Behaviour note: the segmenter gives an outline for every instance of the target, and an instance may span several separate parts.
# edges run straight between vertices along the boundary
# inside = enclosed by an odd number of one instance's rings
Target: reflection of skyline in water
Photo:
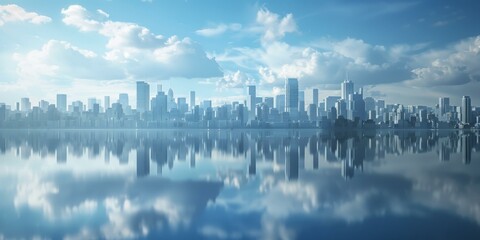
[[[397,155],[436,152],[440,162],[451,161],[451,155],[459,153],[463,163],[468,164],[472,161],[472,151],[480,152],[480,134],[475,132],[439,131],[416,131],[336,132],[281,131],[277,132],[271,131],[172,131],[98,131],[94,132],[84,131],[5,131],[0,136],[0,154],[12,149],[24,160],[37,155],[44,159],[47,155],[56,156],[57,163],[62,164],[67,162],[68,156],[98,158],[102,152],[105,163],[110,162],[112,156],[118,160],[120,164],[126,164],[130,161],[136,161],[137,177],[143,177],[152,174],[162,175],[162,168],[172,169],[176,161],[189,162],[190,168],[195,168],[197,158],[211,158],[214,151],[226,156],[244,158],[249,161],[247,175],[257,174],[257,161],[268,162],[284,165],[286,179],[295,181],[299,176],[299,169],[318,169],[320,160],[329,163],[341,163],[341,173],[344,178],[352,178],[355,172],[363,170],[364,161],[382,160],[387,155]],[[136,159],[129,159],[132,151],[136,152]],[[151,172],[151,163],[155,165],[156,173]]]
[[[73,131],[0,131],[0,179],[4,184],[0,185],[0,238],[32,238],[37,235],[45,238],[96,239],[152,238],[159,239],[319,239],[350,239],[354,237],[373,239],[365,232],[382,224],[377,240],[396,235],[400,240],[426,236],[437,238],[476,239],[480,234],[480,174],[479,170],[480,134],[468,131],[387,131],[367,132],[269,131],[133,131]],[[444,226],[442,234],[436,232],[439,225]]]

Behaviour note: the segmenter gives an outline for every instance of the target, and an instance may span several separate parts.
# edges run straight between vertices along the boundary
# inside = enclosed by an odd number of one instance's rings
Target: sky
[[[480,105],[480,2],[474,1],[421,0],[415,1],[344,0],[304,1],[241,1],[107,0],[67,1],[2,1],[0,3],[0,101],[12,106],[23,97],[30,97],[33,106],[43,99],[55,103],[56,93],[67,93],[69,102],[93,97],[100,99],[107,95],[115,101],[120,93],[129,93],[131,106],[135,106],[135,81],[145,81],[151,84],[151,95],[155,94],[158,83],[166,90],[172,87],[175,97],[188,97],[191,90],[196,90],[197,100],[212,99],[215,106],[226,102],[246,100],[246,85],[256,84],[258,96],[274,96],[283,92],[285,79],[291,77],[299,78],[299,89],[304,90],[307,104],[311,101],[312,88],[319,88],[320,97],[340,95],[340,84],[347,77],[355,83],[355,88],[364,87],[364,94],[391,103],[434,106],[440,97],[450,97],[452,104],[459,105],[463,95],[471,96],[473,105]]]

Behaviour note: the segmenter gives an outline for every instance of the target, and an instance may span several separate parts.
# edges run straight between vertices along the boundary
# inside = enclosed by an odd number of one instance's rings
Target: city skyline
[[[342,95],[341,86],[346,74],[359,87],[363,87],[366,97],[382,98],[386,101],[410,105],[430,105],[441,97],[450,97],[451,104],[459,106],[463,95],[470,96],[473,103],[480,102],[477,92],[480,88],[478,67],[480,40],[478,26],[472,23],[480,21],[471,2],[428,1],[392,2],[370,1],[360,4],[352,1],[336,2],[306,1],[302,4],[271,2],[254,3],[242,2],[220,3],[209,1],[200,3],[165,1],[134,1],[120,5],[109,1],[85,1],[80,4],[58,2],[43,6],[33,1],[0,4],[0,32],[4,38],[0,39],[0,62],[3,67],[0,73],[0,101],[12,106],[21,98],[28,96],[34,105],[41,100],[56,102],[55,93],[65,93],[72,99],[86,101],[93,96],[116,96],[120,92],[134,96],[137,81],[143,81],[153,86],[161,84],[166,88],[176,89],[176,96],[189,97],[189,91],[194,88],[199,99],[211,99],[214,106],[226,102],[241,101],[247,94],[247,85],[257,85],[256,94],[262,96],[274,96],[285,91],[284,78],[297,78],[299,88],[305,90],[305,103],[313,102],[312,89],[318,89],[319,99]],[[212,7],[221,7],[225,10],[209,14],[193,9],[207,9]],[[372,9],[378,14],[367,14],[366,9]],[[135,97],[129,101],[136,106]],[[124,9],[133,9],[127,15]],[[156,92],[150,89],[150,96]]]

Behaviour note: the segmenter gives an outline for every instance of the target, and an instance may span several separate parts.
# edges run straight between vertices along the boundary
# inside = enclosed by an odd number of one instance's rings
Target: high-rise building
[[[136,99],[137,101],[136,106],[137,112],[142,113],[143,113],[150,110],[150,87],[148,83],[141,81],[137,81],[136,86],[136,92],[137,94]]]
[[[93,98],[89,98],[87,104],[88,104],[87,106],[87,110],[89,111],[93,111],[94,106],[97,102],[97,99]]]
[[[294,78],[287,78],[285,83],[286,95],[286,112],[289,112],[291,118],[295,118],[298,116],[299,96],[299,92],[298,79]]]
[[[316,105],[314,106],[318,106],[319,98],[319,93],[318,89],[315,88],[312,90],[313,94],[312,92],[313,96],[312,97],[313,101],[312,103]]]
[[[195,101],[195,91],[190,91],[190,109],[194,110],[192,109],[194,109],[196,104]]]
[[[27,112],[31,110],[31,104],[29,98],[21,98],[21,111],[23,112]]]
[[[464,124],[470,124],[471,122],[472,115],[471,98],[468,96],[464,96],[462,97],[461,116],[461,122]]]
[[[354,93],[354,83],[351,81],[347,79],[341,84],[341,99],[348,101],[348,97],[352,94]]]
[[[118,103],[120,103],[121,104],[124,111],[125,111],[126,107],[127,109],[129,105],[129,101],[128,94],[126,93],[120,93],[119,96]]]
[[[299,91],[299,104],[298,106],[299,112],[305,112],[305,92],[303,91]]]
[[[56,99],[56,106],[58,110],[58,111],[62,112],[66,112],[67,110],[67,95],[65,94],[57,94]]]
[[[104,105],[105,111],[110,108],[110,96],[105,96],[104,99]]]
[[[272,97],[265,97],[264,99],[264,103],[270,108],[274,108],[274,98]]]
[[[254,85],[249,85],[248,88],[248,92],[247,105],[249,112],[249,119],[252,120],[255,118],[256,102],[257,101],[256,96],[256,86]]]
[[[281,94],[283,95],[277,95],[275,99],[275,107],[279,112],[280,113],[286,112],[285,111],[285,95]]]
[[[439,100],[439,116],[442,116],[448,112],[450,112],[450,99],[447,97],[440,97]]]

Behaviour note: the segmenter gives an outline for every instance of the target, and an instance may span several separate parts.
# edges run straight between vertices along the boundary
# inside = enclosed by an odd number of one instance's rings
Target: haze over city
[[[188,97],[191,90],[195,90],[198,100],[211,99],[214,106],[229,102],[246,100],[248,85],[257,85],[257,96],[272,97],[285,91],[285,78],[297,78],[300,90],[305,91],[305,104],[313,103],[312,88],[319,88],[319,97],[340,96],[340,86],[347,74],[357,87],[363,87],[365,96],[384,100],[388,103],[434,106],[440,97],[449,97],[452,105],[460,106],[463,95],[470,95],[473,105],[480,103],[480,65],[480,31],[478,11],[480,4],[470,1],[395,1],[391,2],[373,1],[304,1],[300,4],[294,1],[234,1],[225,2],[215,1],[83,1],[79,3],[68,1],[43,3],[36,1],[13,1],[0,4],[0,101],[12,106],[23,97],[29,97],[34,105],[42,99],[54,103],[57,93],[66,93],[71,101],[78,100],[85,102],[92,97],[111,96],[113,103],[120,92],[135,96],[136,81],[144,81],[153,86],[161,83],[165,89],[172,88],[178,97]],[[136,106],[135,98],[131,97],[130,105]],[[150,95],[155,95],[156,89],[152,87]]]

